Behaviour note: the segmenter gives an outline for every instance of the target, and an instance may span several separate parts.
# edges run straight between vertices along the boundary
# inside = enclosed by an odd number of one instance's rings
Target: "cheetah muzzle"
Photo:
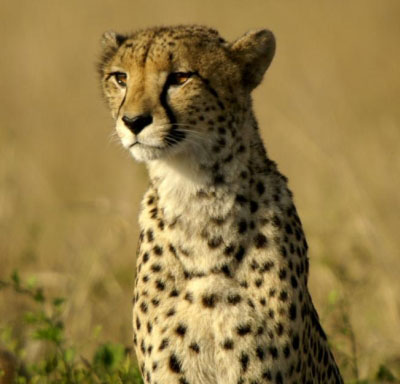
[[[139,221],[141,230],[138,249],[136,283],[133,314],[134,344],[144,382],[153,384],[176,383],[184,384],[339,383],[343,382],[312,302],[307,286],[308,267],[307,244],[286,178],[280,174],[275,163],[269,159],[262,143],[252,109],[251,92],[261,81],[274,56],[275,42],[273,34],[266,30],[251,31],[233,42],[226,42],[215,30],[200,26],[152,27],[126,36],[108,32],[103,36],[103,53],[99,66],[102,87],[122,143],[137,161],[145,162],[149,171],[150,185],[143,199]]]

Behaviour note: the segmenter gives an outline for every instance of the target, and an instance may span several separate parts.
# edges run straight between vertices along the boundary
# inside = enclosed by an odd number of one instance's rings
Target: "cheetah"
[[[180,384],[343,383],[307,288],[308,269],[307,244],[286,178],[269,158],[262,142],[252,107],[251,92],[261,81],[275,53],[275,37],[269,30],[250,31],[235,41],[227,43],[215,30],[201,26],[150,27],[125,36],[108,31],[103,37],[103,52],[99,66],[102,89],[116,123],[116,130],[123,145],[137,161],[145,163],[149,173],[150,185],[142,201],[133,312],[134,346],[144,382],[150,384]]]

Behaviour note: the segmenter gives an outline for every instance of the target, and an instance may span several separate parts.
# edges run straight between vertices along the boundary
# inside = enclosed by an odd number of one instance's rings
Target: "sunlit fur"
[[[104,39],[104,52],[99,68],[104,93],[116,122],[116,128],[122,142],[136,160],[146,162],[149,170],[150,186],[144,197],[139,220],[141,231],[138,253],[134,313],[134,346],[145,383],[217,384],[296,383],[343,383],[307,289],[308,268],[307,245],[286,179],[268,157],[262,143],[252,109],[250,93],[261,81],[274,55],[275,43],[272,33],[266,30],[251,31],[232,43],[225,42],[214,30],[196,25],[148,29],[123,37],[109,32]],[[153,122],[135,136],[120,119],[148,114],[153,117]],[[169,75],[175,72],[193,73],[184,84],[168,86]],[[110,74],[116,71],[127,73],[126,87],[119,86]]]

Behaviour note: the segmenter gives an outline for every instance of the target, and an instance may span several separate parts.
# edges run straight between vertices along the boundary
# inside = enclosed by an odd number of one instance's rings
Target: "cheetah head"
[[[106,32],[103,37],[103,54],[99,64],[99,72],[103,91],[116,123],[116,129],[124,147],[128,149],[136,160],[148,162],[157,159],[169,158],[179,153],[188,153],[205,158],[218,151],[223,147],[228,151],[236,135],[244,135],[239,130],[248,112],[250,101],[250,93],[260,82],[274,55],[275,43],[272,33],[266,30],[251,31],[232,43],[227,42],[221,38],[215,30],[198,26],[177,26],[146,29],[129,35],[120,35],[113,32]]]

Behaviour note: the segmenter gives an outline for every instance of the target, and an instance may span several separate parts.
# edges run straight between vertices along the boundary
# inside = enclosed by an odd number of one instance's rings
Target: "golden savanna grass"
[[[97,339],[131,344],[131,305],[137,236],[137,217],[139,202],[147,184],[146,169],[130,159],[113,135],[113,124],[101,98],[95,66],[100,50],[99,38],[107,28],[123,32],[157,24],[198,23],[216,27],[227,39],[233,39],[252,28],[270,28],[277,37],[277,55],[263,83],[254,93],[255,109],[269,153],[289,179],[310,245],[310,286],[313,297],[346,379],[371,377],[382,363],[400,375],[400,4],[399,0],[307,1],[162,0],[4,1],[0,5],[1,54],[0,69],[0,278],[4,278],[17,268],[24,277],[34,276],[50,293],[68,297],[65,321],[68,335],[84,355],[94,348],[94,330],[102,329]],[[18,335],[25,335],[20,316],[27,304],[9,291],[0,293],[0,329],[11,325]],[[39,350],[33,341],[27,344],[27,359],[33,359]]]

